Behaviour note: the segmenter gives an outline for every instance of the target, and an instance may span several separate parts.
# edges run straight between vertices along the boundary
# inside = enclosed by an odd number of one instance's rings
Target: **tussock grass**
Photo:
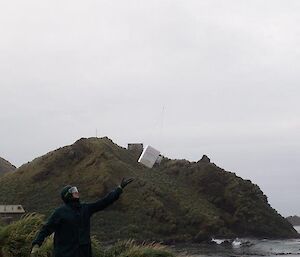
[[[43,215],[33,213],[25,215],[19,220],[9,225],[0,228],[0,257],[30,257],[31,243],[43,223]],[[171,257],[175,256],[163,246],[156,243],[146,244],[148,243],[137,244],[134,240],[120,241],[113,245],[107,249],[104,249],[99,241],[94,236],[92,239],[92,251],[94,257]],[[35,257],[52,257],[53,242],[53,238],[49,237],[44,243]]]
[[[133,240],[129,240],[127,241],[121,241],[117,243],[107,250],[105,252],[105,257],[171,257],[174,255],[169,251],[163,246],[157,243],[146,243],[138,244]]]

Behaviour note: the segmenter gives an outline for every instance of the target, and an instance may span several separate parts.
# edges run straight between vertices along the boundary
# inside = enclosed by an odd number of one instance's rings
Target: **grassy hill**
[[[106,241],[128,238],[155,240],[201,241],[211,236],[249,236],[274,238],[279,237],[297,237],[297,233],[290,224],[269,205],[266,197],[258,186],[218,167],[205,158],[197,162],[191,162],[184,160],[172,160],[164,158],[160,166],[149,170],[136,161],[138,157],[133,153],[115,144],[108,138],[90,138],[79,140],[72,145],[58,149],[34,160],[22,166],[14,173],[0,178],[0,202],[23,205],[27,211],[47,214],[61,203],[59,193],[62,187],[67,184],[78,185],[83,201],[92,201],[98,199],[115,187],[121,181],[122,177],[136,177],[135,181],[127,188],[118,202],[104,211],[95,215],[92,222],[93,228],[99,239]]]
[[[11,163],[4,159],[0,157],[0,176],[6,173],[11,172],[16,170],[16,167],[11,164]]]
[[[300,217],[295,215],[293,216],[291,216],[287,217],[287,220],[294,226],[300,226]]]

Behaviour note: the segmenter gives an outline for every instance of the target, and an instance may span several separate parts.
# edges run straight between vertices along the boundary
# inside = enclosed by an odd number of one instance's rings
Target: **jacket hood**
[[[73,186],[70,185],[68,185],[64,187],[61,192],[61,197],[64,202],[65,203],[66,203],[70,202],[72,198],[72,194],[68,192],[71,187]]]

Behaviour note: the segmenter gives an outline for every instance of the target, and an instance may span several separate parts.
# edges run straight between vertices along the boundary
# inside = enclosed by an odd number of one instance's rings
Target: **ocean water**
[[[214,244],[209,244],[177,245],[173,248],[178,254],[187,255],[193,257],[255,257],[259,256],[280,257],[284,256],[295,257],[300,257],[300,239],[278,240],[263,240],[242,238],[238,238],[234,240],[218,239],[214,239]],[[300,226],[295,228],[300,234]]]

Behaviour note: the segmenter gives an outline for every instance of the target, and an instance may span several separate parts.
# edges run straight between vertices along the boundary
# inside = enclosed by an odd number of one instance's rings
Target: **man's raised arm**
[[[135,179],[132,178],[128,179],[123,178],[123,179],[120,185],[114,190],[109,193],[103,198],[93,203],[87,204],[87,206],[89,210],[90,215],[94,214],[96,212],[100,211],[104,209],[110,205],[114,202],[119,199],[119,197],[123,191],[124,188]]]

